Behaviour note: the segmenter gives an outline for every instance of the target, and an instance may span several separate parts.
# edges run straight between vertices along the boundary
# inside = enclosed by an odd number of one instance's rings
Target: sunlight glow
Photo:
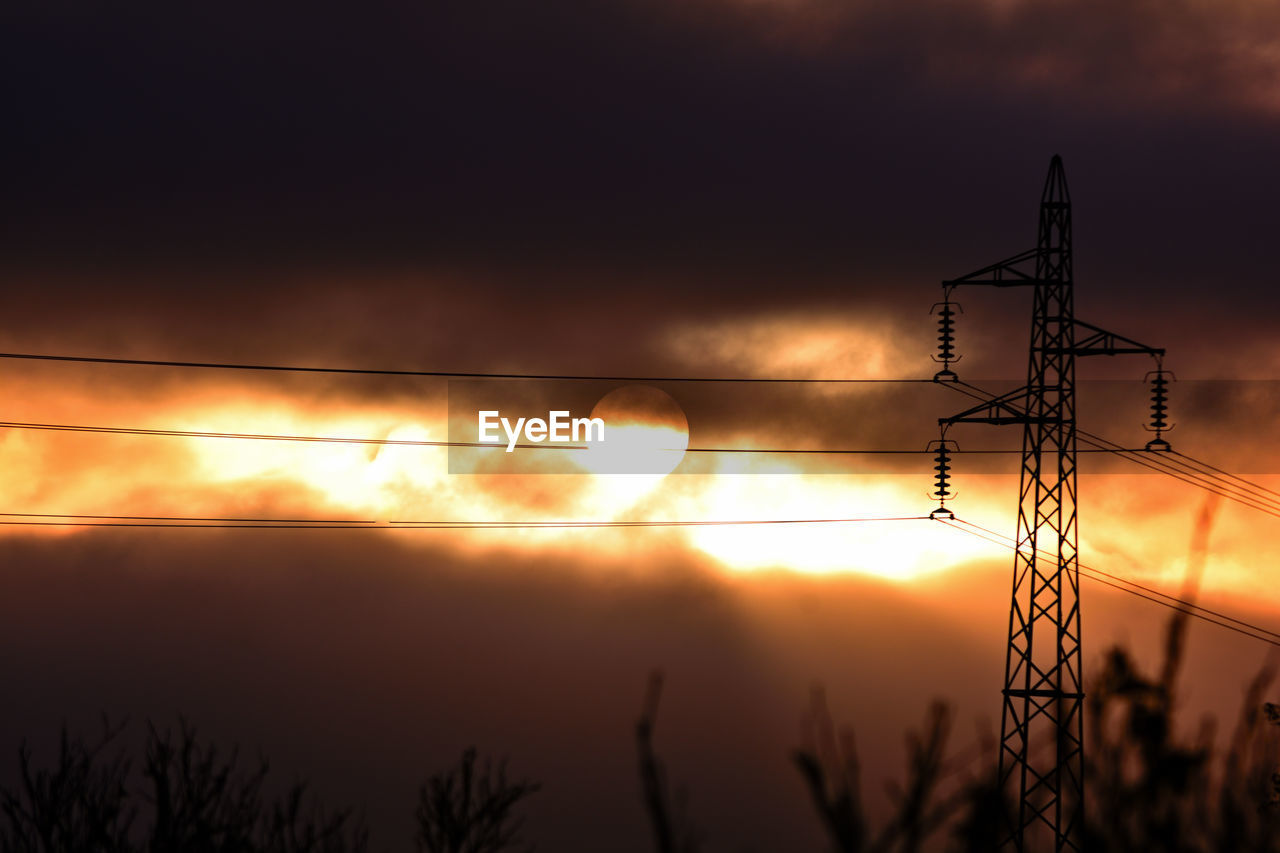
[[[654,454],[639,467],[650,474],[611,474],[617,461],[581,450],[584,474],[550,473],[542,451],[528,451],[516,468],[485,470],[481,453],[473,474],[449,474],[447,450],[434,447],[180,438],[8,430],[0,440],[0,462],[11,510],[108,514],[352,518],[380,521],[608,521],[725,520],[919,516],[929,512],[927,475],[806,474],[806,459],[752,454],[684,454],[689,440],[682,413],[679,420],[613,423],[630,454]],[[593,556],[693,553],[732,573],[778,571],[814,574],[860,573],[906,582],[978,561],[1007,563],[1008,551],[925,520],[831,524],[578,529],[503,529],[390,533],[406,544],[476,553],[535,553],[586,566]],[[443,405],[316,402],[312,407],[254,389],[218,386],[215,393],[171,392],[140,400],[23,386],[11,378],[2,387],[15,402],[15,417],[35,421],[60,419],[82,422],[255,433],[352,436],[422,441],[446,436]],[[1186,563],[1189,525],[1203,497],[1197,489],[1170,489],[1156,476],[1093,476],[1082,480],[1083,562],[1177,592]],[[1275,600],[1275,591],[1258,567],[1280,559],[1280,543],[1266,535],[1256,511],[1225,502],[1214,527],[1203,585],[1205,592]],[[960,477],[960,516],[1011,536],[1016,476]],[[80,526],[37,528],[3,527],[8,536],[71,535],[88,529]],[[504,464],[513,458],[496,449]]]

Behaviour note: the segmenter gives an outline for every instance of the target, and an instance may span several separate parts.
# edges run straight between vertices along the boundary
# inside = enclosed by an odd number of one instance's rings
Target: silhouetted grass
[[[496,853],[519,849],[531,851],[535,848],[521,838],[522,821],[513,811],[520,801],[539,790],[541,786],[526,780],[511,782],[507,780],[505,760],[495,767],[489,760],[478,770],[476,749],[468,747],[457,766],[430,778],[421,788],[416,812],[418,849],[427,853]]]
[[[139,772],[120,743],[124,728],[103,722],[101,733],[89,739],[62,730],[55,758],[38,766],[26,741],[18,749],[18,783],[0,789],[0,849],[6,853],[362,853],[369,848],[365,820],[350,809],[329,810],[309,795],[306,782],[295,782],[276,800],[264,795],[270,769],[264,758],[246,765],[235,748],[225,750],[201,737],[185,719],[175,731],[149,725]],[[416,846],[425,853],[498,853],[534,850],[520,838],[522,823],[515,810],[522,800],[540,789],[532,781],[508,781],[505,762],[481,761],[470,747],[455,766],[433,775],[421,786],[416,812]]]
[[[1186,615],[1177,613],[1169,623],[1165,654],[1153,676],[1143,672],[1125,648],[1111,648],[1088,688],[1085,779],[1087,802],[1083,849],[1103,853],[1235,853],[1280,853],[1280,707],[1262,701],[1273,674],[1265,669],[1249,684],[1238,720],[1227,743],[1215,750],[1213,721],[1205,719],[1190,735],[1180,734],[1175,686],[1181,664]],[[996,850],[1008,832],[1009,802],[995,790],[994,746],[985,749],[985,765],[960,785],[943,785],[948,772],[944,758],[949,732],[949,715],[944,704],[931,706],[921,732],[908,735],[908,764],[903,785],[894,787],[893,813],[876,827],[863,808],[857,752],[850,729],[836,731],[819,690],[808,718],[806,744],[792,755],[833,849],[842,853],[880,853],[941,848],[972,853]]]
[[[55,760],[49,766],[37,767],[26,742],[19,748],[19,780],[15,787],[0,789],[0,844],[7,853],[280,853],[353,853],[368,848],[364,822],[349,810],[329,811],[308,795],[305,783],[294,783],[280,799],[270,800],[262,793],[269,771],[265,759],[244,767],[235,749],[226,752],[201,738],[184,719],[175,732],[149,725],[141,770],[137,778],[131,771],[132,763],[118,743],[122,728],[103,722],[102,733],[91,739],[69,734],[64,726]]]
[[[55,756],[40,764],[25,741],[17,751],[17,783],[0,789],[0,849],[7,853],[351,853],[369,848],[364,820],[350,809],[326,810],[299,781],[274,800],[264,793],[269,774],[267,761],[242,762],[238,753],[202,739],[185,719],[173,730],[149,726],[138,770],[120,745],[122,728],[103,721],[100,732],[88,738],[62,731]],[[1280,706],[1262,701],[1274,674],[1264,669],[1248,686],[1240,713],[1226,742],[1216,746],[1213,720],[1204,720],[1188,734],[1178,717],[1177,686],[1183,663],[1188,615],[1176,611],[1168,623],[1162,658],[1148,674],[1123,647],[1110,648],[1089,684],[1086,706],[1086,818],[1082,842],[1090,853],[1280,853]],[[835,725],[821,689],[813,692],[801,743],[791,756],[832,850],[842,853],[914,853],[925,850],[988,853],[999,848],[1008,828],[1009,803],[995,787],[994,742],[983,743],[972,755],[950,754],[951,711],[940,701],[928,707],[920,730],[907,733],[907,763],[901,784],[889,784],[891,810],[879,819],[865,809],[862,774],[852,730]],[[428,778],[418,793],[415,842],[423,853],[498,853],[534,849],[523,837],[518,807],[541,786],[528,780],[508,781],[505,762],[482,761],[468,748],[457,764]],[[663,677],[652,674],[634,733],[644,805],[658,853],[693,853],[710,848],[694,828],[681,790],[673,794],[653,742]],[[1193,571],[1184,596],[1195,595]]]
[[[1250,682],[1234,729],[1224,745],[1215,748],[1215,723],[1207,718],[1186,735],[1178,717],[1177,687],[1184,661],[1189,614],[1175,610],[1167,624],[1162,658],[1148,675],[1122,646],[1108,650],[1086,690],[1085,822],[1079,842],[1091,853],[1280,853],[1280,706],[1262,701],[1274,675],[1266,668]],[[812,800],[831,849],[843,853],[910,853],[943,848],[961,853],[991,853],[1009,837],[1012,804],[996,786],[995,742],[984,744],[976,756],[947,759],[951,715],[947,705],[936,701],[927,711],[922,729],[907,734],[907,766],[902,784],[890,784],[891,814],[877,822],[865,811],[860,764],[851,728],[835,726],[821,689],[814,690],[800,746],[791,757]],[[658,853],[681,853],[694,847],[675,832],[668,792],[651,742],[660,680],[654,676],[637,731],[641,775]],[[1197,517],[1182,598],[1192,602],[1197,596],[1217,504],[1210,499]]]
[[[653,736],[663,681],[662,673],[654,671],[650,676],[641,715],[636,725],[636,742],[644,804],[651,824],[658,853],[697,853],[700,847],[700,839],[687,814],[687,802],[683,789],[677,789],[673,798],[665,770],[653,747]]]

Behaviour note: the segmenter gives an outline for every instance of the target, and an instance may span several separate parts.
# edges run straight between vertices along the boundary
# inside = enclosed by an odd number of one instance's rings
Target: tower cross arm
[[[1029,415],[1024,406],[1018,405],[1013,401],[1025,401],[1028,391],[1025,386],[981,402],[975,406],[950,417],[939,418],[939,426],[947,426],[957,423],[983,423],[996,425],[1033,423],[1040,420]]]
[[[1028,271],[1019,267],[1036,260],[1041,252],[1039,248],[1025,251],[957,278],[943,281],[943,287],[950,287],[960,285],[989,285],[999,287],[1008,287],[1034,285],[1039,281],[1033,269]]]
[[[1074,325],[1076,331],[1075,342],[1071,347],[1046,350],[1058,353],[1068,353],[1078,356],[1140,354],[1161,357],[1165,354],[1164,348],[1154,348],[1075,318]]]

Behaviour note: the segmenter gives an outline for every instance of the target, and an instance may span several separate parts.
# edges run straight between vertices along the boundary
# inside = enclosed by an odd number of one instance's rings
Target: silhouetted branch
[[[852,729],[844,729],[837,735],[822,688],[816,686],[812,692],[810,708],[803,721],[803,746],[792,753],[792,757],[806,784],[824,826],[839,853],[862,853],[876,848],[869,846],[867,823],[861,801],[860,768]]]
[[[0,790],[0,848],[7,853],[261,853],[359,853],[367,848],[367,832],[349,811],[327,812],[315,803],[304,809],[305,784],[297,783],[284,798],[267,809],[261,793],[268,766],[264,760],[254,769],[239,772],[236,749],[224,756],[217,746],[201,742],[191,724],[181,719],[177,734],[149,725],[140,787],[130,787],[130,764],[122,755],[106,756],[106,748],[123,731],[104,722],[102,737],[91,744],[62,731],[57,761],[51,769],[36,769],[26,743],[19,750],[19,787]],[[146,811],[151,819],[144,831],[130,832],[138,812]]]
[[[346,851],[361,851],[367,849],[368,833],[364,821],[348,809],[329,812],[313,800],[305,810],[302,803],[308,786],[302,782],[296,782],[285,797],[273,806],[265,822],[263,849],[269,853],[342,853]]]
[[[476,769],[476,750],[468,747],[457,767],[432,777],[421,787],[416,815],[418,824],[417,847],[427,853],[499,853],[524,843],[519,837],[523,821],[514,815],[514,808],[524,798],[540,790],[540,785],[524,780],[513,782],[507,781],[505,760],[495,768],[487,760],[481,772]],[[533,850],[530,844],[524,850]]]
[[[33,768],[31,747],[24,741],[18,750],[20,788],[0,791],[0,847],[13,853],[60,853],[73,850],[89,850],[113,853],[130,850],[129,832],[136,810],[129,804],[126,784],[130,765],[123,755],[105,756],[105,750],[118,738],[123,726],[112,727],[104,716],[101,736],[93,742],[70,736],[65,726],[61,729],[57,761],[51,770]]]
[[[792,754],[829,838],[839,853],[885,853],[890,850],[917,853],[932,836],[952,822],[956,825],[955,837],[963,851],[982,853],[995,849],[995,834],[1004,800],[989,782],[965,785],[945,796],[939,791],[944,777],[944,759],[950,731],[950,712],[943,702],[931,704],[922,733],[907,733],[908,773],[905,787],[890,786],[889,792],[896,811],[874,837],[862,802],[859,763],[852,729],[836,731],[821,687],[814,689],[803,727],[803,746]]]
[[[650,674],[640,717],[636,725],[636,743],[644,803],[654,832],[655,844],[658,853],[696,853],[700,845],[698,835],[681,808],[672,809],[664,769],[653,748],[653,737],[663,680],[661,672],[655,670]]]

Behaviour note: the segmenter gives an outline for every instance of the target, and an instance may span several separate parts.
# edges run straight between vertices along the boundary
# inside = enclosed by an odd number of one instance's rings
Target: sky
[[[1259,1],[921,0],[890,4],[829,0],[550,0],[540,3],[91,3],[11,2],[0,15],[0,87],[7,119],[0,141],[0,350],[13,353],[435,371],[670,377],[899,379],[932,377],[938,283],[1033,246],[1039,196],[1051,155],[1062,155],[1073,200],[1077,316],[1168,352],[1174,448],[1278,490],[1274,235],[1280,172],[1280,10]],[[213,737],[259,748],[326,796],[367,810],[376,849],[408,850],[415,785],[472,744],[546,786],[528,805],[528,833],[550,850],[648,850],[630,737],[651,669],[667,673],[657,744],[712,849],[741,851],[821,843],[800,779],[787,762],[813,685],[824,684],[834,715],[857,731],[875,808],[885,808],[879,780],[898,774],[904,732],[937,696],[955,704],[957,754],[998,721],[1010,553],[930,521],[843,524],[528,530],[215,530],[8,526],[0,532],[0,673],[21,701],[0,708],[0,752],[99,717],[191,718]],[[0,431],[1,510],[15,513],[452,521],[799,519],[928,515],[933,464],[927,457],[666,453],[638,475],[528,452],[9,430]],[[923,449],[965,398],[931,384],[757,384],[611,381],[472,384],[435,377],[190,370],[2,359],[5,422],[444,441],[469,427],[473,392],[533,410],[559,400],[581,414],[633,406],[666,419],[650,435],[688,447]],[[1178,594],[1197,516],[1208,506],[1214,519],[1201,593],[1211,607],[1275,628],[1276,518],[1118,459],[1082,460],[1080,541],[1084,563]],[[1013,388],[1025,374],[1029,293],[975,288],[959,292],[958,373],[989,389]],[[1130,448],[1145,444],[1147,358],[1081,361],[1080,426]],[[1199,622],[1192,627],[1186,711],[1233,715],[1245,680],[1269,658],[1263,644]],[[1117,641],[1154,655],[1166,609],[1097,584],[1084,586],[1085,672]],[[1017,456],[958,456],[956,515],[1013,536]],[[964,448],[1017,449],[1016,428],[961,425],[948,434]]]

